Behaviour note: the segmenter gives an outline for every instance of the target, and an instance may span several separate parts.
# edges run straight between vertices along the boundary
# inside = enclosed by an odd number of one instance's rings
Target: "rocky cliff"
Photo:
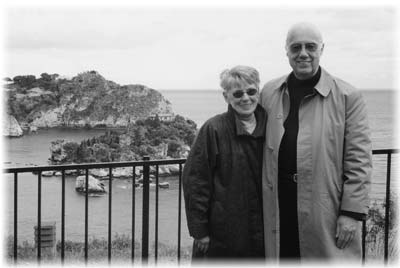
[[[18,137],[23,135],[23,132],[15,117],[7,114],[3,116],[3,136]]]
[[[26,128],[36,127],[40,128],[55,127],[125,127],[131,122],[157,114],[173,114],[171,104],[157,91],[142,85],[127,85],[121,86],[114,82],[107,80],[95,71],[90,71],[79,74],[71,79],[59,79],[57,75],[42,74],[41,78],[37,79],[31,76],[20,76],[14,78],[14,83],[7,84],[5,94],[7,113],[15,117],[19,124]]]

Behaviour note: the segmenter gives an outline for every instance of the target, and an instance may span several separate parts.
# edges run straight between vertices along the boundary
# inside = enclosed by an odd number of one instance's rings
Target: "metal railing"
[[[61,263],[64,264],[65,252],[65,170],[85,170],[85,220],[84,247],[84,259],[86,264],[88,260],[88,223],[89,169],[109,168],[108,179],[109,184],[108,197],[108,262],[111,263],[112,235],[112,188],[113,168],[128,167],[132,167],[132,223],[131,260],[134,261],[135,257],[134,247],[135,239],[135,185],[136,167],[143,167],[143,198],[142,221],[142,263],[147,265],[149,254],[149,197],[150,167],[154,165],[156,174],[156,182],[155,203],[156,207],[155,242],[155,260],[157,263],[158,255],[158,211],[159,165],[179,165],[179,171],[178,175],[179,179],[178,220],[178,235],[177,256],[178,262],[180,261],[181,235],[181,207],[182,199],[181,195],[182,183],[182,165],[187,159],[157,160],[149,160],[149,157],[144,157],[143,161],[125,162],[117,162],[69,165],[41,166],[30,167],[10,168],[5,169],[3,173],[14,174],[14,237],[13,254],[14,262],[17,263],[18,235],[18,173],[38,172],[38,195],[37,204],[38,208],[37,223],[38,237],[40,238],[41,234],[42,210],[41,204],[42,194],[42,172],[47,171],[61,171],[61,237]],[[37,259],[40,264],[41,258],[41,239],[37,240]]]
[[[131,260],[134,261],[135,257],[134,249],[135,237],[135,181],[136,167],[143,167],[143,198],[142,221],[142,263],[147,265],[149,254],[149,189],[150,167],[154,165],[155,169],[156,188],[155,193],[155,261],[157,264],[158,256],[158,207],[159,165],[179,165],[178,212],[178,232],[177,261],[180,262],[181,254],[181,217],[182,191],[182,166],[187,159],[157,160],[150,160],[149,157],[144,157],[143,161],[102,163],[67,165],[43,166],[12,168],[4,169],[3,173],[14,174],[14,226],[13,257],[15,262],[17,262],[18,231],[18,173],[38,172],[38,197],[37,201],[38,207],[37,221],[38,231],[38,237],[40,237],[41,217],[41,191],[42,183],[41,179],[43,171],[62,171],[61,196],[61,263],[64,264],[65,252],[65,170],[85,170],[85,223],[84,246],[84,259],[86,264],[88,260],[88,178],[90,169],[109,168],[108,179],[109,183],[108,200],[108,262],[111,263],[112,223],[112,180],[113,176],[112,169],[122,167],[132,167],[132,229]],[[390,192],[391,164],[392,154],[400,152],[396,149],[385,149],[381,150],[373,150],[373,155],[387,155],[386,165],[385,222],[384,247],[384,259],[385,265],[388,261],[388,255],[390,214]],[[366,221],[363,221],[362,234],[362,260],[365,261],[366,257],[365,247],[366,241]],[[41,262],[41,242],[38,238],[37,251],[37,261]]]
[[[391,172],[392,154],[396,154],[400,151],[396,149],[381,149],[377,150],[373,150],[372,153],[374,155],[387,155],[386,164],[386,178],[385,201],[385,217],[384,240],[384,263],[387,264],[389,255],[389,237],[390,215],[390,208],[391,202],[390,204],[391,176]],[[366,256],[366,220],[364,220],[362,224],[362,260],[365,264]]]

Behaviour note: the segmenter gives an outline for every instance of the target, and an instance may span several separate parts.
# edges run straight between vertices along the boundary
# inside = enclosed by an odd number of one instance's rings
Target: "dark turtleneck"
[[[298,114],[301,101],[303,100],[305,96],[313,94],[315,85],[318,83],[321,75],[321,70],[320,66],[317,72],[312,78],[304,80],[300,80],[296,78],[293,72],[289,75],[288,82],[288,88],[290,99],[290,108],[289,113],[284,123],[285,132],[282,139],[279,150],[279,156],[278,160],[279,174],[290,175],[297,173],[297,165],[296,161],[297,155],[297,140],[299,124]]]
[[[321,75],[321,67],[312,78],[305,80],[298,80],[292,72],[288,79],[288,88],[290,100],[290,108],[289,113],[284,123],[285,131],[279,148],[278,165],[278,197],[280,221],[280,258],[294,260],[300,259],[299,235],[297,209],[297,184],[293,179],[293,174],[297,173],[297,140],[299,125],[299,121],[298,114],[301,101],[307,96],[313,94],[315,85],[318,83]]]

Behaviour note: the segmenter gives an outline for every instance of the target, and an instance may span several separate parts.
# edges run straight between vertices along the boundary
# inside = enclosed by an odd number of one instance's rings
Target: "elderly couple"
[[[298,23],[289,29],[286,41],[286,53],[293,70],[290,74],[268,82],[259,93],[259,73],[251,67],[239,66],[222,72],[220,85],[223,89],[223,95],[228,105],[228,111],[210,119],[201,127],[192,147],[184,169],[183,185],[189,234],[194,238],[193,251],[193,260],[254,260],[284,261],[333,260],[342,261],[361,261],[361,222],[366,216],[369,202],[368,197],[372,167],[370,134],[365,103],[359,91],[349,84],[331,75],[318,65],[324,48],[321,32],[310,23]]]

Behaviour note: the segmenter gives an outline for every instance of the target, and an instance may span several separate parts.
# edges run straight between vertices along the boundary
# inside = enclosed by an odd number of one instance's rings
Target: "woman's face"
[[[226,102],[231,105],[236,112],[241,116],[245,117],[249,116],[253,114],[257,106],[259,99],[259,93],[258,86],[254,84],[241,84],[241,87],[232,88],[229,90],[225,90],[223,93]]]

